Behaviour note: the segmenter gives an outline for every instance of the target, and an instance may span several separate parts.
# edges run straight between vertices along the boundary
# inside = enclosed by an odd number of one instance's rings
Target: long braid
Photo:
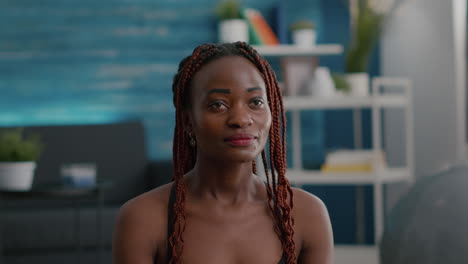
[[[292,211],[293,205],[293,196],[291,187],[285,175],[286,171],[286,119],[280,89],[274,72],[269,64],[248,44],[240,42],[230,44],[203,44],[194,49],[193,53],[181,61],[178,71],[173,80],[173,100],[176,110],[176,125],[174,133],[173,156],[174,173],[173,177],[176,193],[176,198],[174,209],[174,232],[169,239],[172,252],[170,263],[181,263],[184,241],[182,236],[185,228],[185,207],[186,192],[184,180],[184,175],[193,168],[196,160],[196,153],[193,147],[189,146],[187,138],[187,128],[184,123],[184,110],[189,105],[190,91],[189,87],[194,74],[204,65],[213,60],[226,56],[241,56],[247,59],[255,65],[261,73],[266,86],[268,102],[272,115],[272,123],[269,133],[269,164],[268,164],[265,149],[261,154],[267,181],[267,187],[268,205],[274,218],[275,229],[281,242],[286,259],[288,264],[296,263],[294,236]],[[257,170],[255,161],[252,161],[252,170],[255,174]]]
[[[174,206],[174,224],[174,233],[170,235],[169,239],[172,255],[171,263],[180,263],[180,256],[177,251],[182,252],[183,244],[181,224],[185,218],[185,213],[183,209],[185,202],[185,190],[183,184],[184,157],[187,155],[186,151],[182,150],[186,144],[184,135],[182,135],[184,130],[184,125],[182,121],[182,112],[176,110],[176,124],[174,132],[173,153],[173,169],[174,173],[173,178],[176,191],[177,194]],[[183,104],[181,96],[184,91],[178,88],[183,80],[179,80],[182,74],[179,69],[178,73],[174,78],[173,92],[174,96],[173,100],[175,106]],[[183,60],[179,66],[180,69],[186,64],[188,60]]]

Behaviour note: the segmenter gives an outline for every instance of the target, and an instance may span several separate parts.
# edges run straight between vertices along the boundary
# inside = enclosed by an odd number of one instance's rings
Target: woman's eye
[[[251,101],[251,105],[257,108],[261,107],[264,103],[263,99],[259,98],[256,98]]]
[[[225,109],[226,108],[225,104],[224,104],[221,102],[214,102],[210,104],[209,103],[209,108],[214,111],[221,111]]]

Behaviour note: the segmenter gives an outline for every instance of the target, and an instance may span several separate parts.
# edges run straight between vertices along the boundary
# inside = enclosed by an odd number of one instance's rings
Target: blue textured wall
[[[216,29],[215,0],[95,0],[1,0],[0,7],[0,126],[42,125],[47,124],[81,124],[110,122],[127,119],[142,119],[146,127],[149,155],[153,159],[171,158],[173,116],[171,82],[179,61],[197,45],[206,42],[215,42],[217,38]],[[300,18],[312,18],[320,25],[320,0],[308,1],[291,1],[286,5],[288,22]],[[266,0],[244,1],[244,5],[260,9],[271,22],[271,12],[274,2]]]

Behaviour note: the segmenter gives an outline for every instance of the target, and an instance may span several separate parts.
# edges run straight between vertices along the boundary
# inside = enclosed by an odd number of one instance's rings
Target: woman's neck
[[[199,159],[195,165],[194,169],[189,172],[186,178],[187,186],[192,194],[197,197],[203,199],[214,199],[226,204],[235,204],[255,200],[258,195],[258,185],[260,181],[252,172],[252,162],[215,162]]]

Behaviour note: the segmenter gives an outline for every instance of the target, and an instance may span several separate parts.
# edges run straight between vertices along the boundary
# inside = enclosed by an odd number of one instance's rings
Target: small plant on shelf
[[[370,58],[375,47],[381,35],[387,19],[395,10],[402,0],[384,0],[380,1],[364,0],[349,1],[351,20],[351,41],[347,50],[345,60],[345,69],[347,73],[346,77],[350,86],[351,94],[355,96],[368,96],[370,80],[368,69]]]
[[[358,1],[356,15],[354,16],[352,30],[351,43],[346,55],[346,71],[350,73],[361,72],[367,72],[368,68],[369,58],[379,37],[381,32],[384,15],[376,12],[372,9],[367,0]]]
[[[342,91],[340,92],[348,93],[350,90],[350,86],[344,74],[340,73],[332,73],[332,78],[337,91]]]
[[[315,27],[314,23],[308,20],[301,20],[293,23],[289,26],[289,30],[292,31],[299,30],[310,29],[314,29]]]
[[[24,137],[22,129],[7,129],[0,132],[0,189],[5,190],[22,191],[26,191],[31,189],[33,181],[34,171],[36,167],[36,160],[38,160],[43,148],[42,144],[37,135]]]
[[[37,135],[35,135],[28,137],[24,137],[22,129],[7,129],[9,130],[0,131],[0,162],[11,162],[32,161],[36,161],[39,157],[43,148],[42,144]]]
[[[356,0],[354,1],[349,1],[349,5],[351,18],[351,41],[346,56],[345,67],[347,72],[351,73],[360,72],[367,72],[370,57],[384,29],[386,22],[389,19],[404,0],[382,0],[378,1],[368,0]]]
[[[316,45],[315,44],[316,40],[316,37],[315,26],[313,22],[308,20],[299,20],[289,26],[289,29],[291,33],[292,40],[294,44],[300,46],[306,46],[304,47]]]
[[[224,0],[219,3],[216,9],[216,13],[219,19],[220,20],[222,20],[241,19],[241,6],[239,1],[233,0]]]
[[[219,20],[218,29],[218,38],[220,43],[226,43],[239,41],[248,42],[249,38],[248,23],[241,17],[241,5],[239,1],[235,0],[222,0],[218,5],[216,9],[216,13]]]

